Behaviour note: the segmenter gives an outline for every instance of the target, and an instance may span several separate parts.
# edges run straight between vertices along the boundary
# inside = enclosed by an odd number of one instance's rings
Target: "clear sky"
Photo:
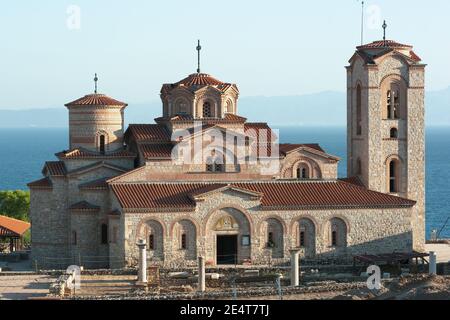
[[[225,1],[189,0],[154,1],[144,0],[50,0],[30,1],[3,1],[0,5],[0,109],[55,107],[93,91],[93,78],[96,71],[100,76],[99,86],[101,92],[131,103],[139,103],[156,100],[162,83],[175,82],[196,70],[196,40],[202,40],[202,70],[224,81],[238,83],[242,96],[264,96],[297,95],[329,90],[345,91],[345,65],[360,41],[360,26],[361,4],[356,0],[329,0],[315,1],[283,0],[231,0]],[[421,1],[417,0],[368,0],[366,6],[365,43],[382,38],[381,20],[386,19],[388,24],[387,37],[403,43],[414,44],[416,53],[429,65],[427,71],[427,90],[440,90],[450,86],[450,0]]]

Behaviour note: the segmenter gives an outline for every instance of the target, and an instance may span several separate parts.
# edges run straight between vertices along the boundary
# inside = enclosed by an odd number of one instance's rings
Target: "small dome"
[[[73,106],[127,106],[127,104],[109,97],[103,94],[90,94],[64,105],[68,107]]]

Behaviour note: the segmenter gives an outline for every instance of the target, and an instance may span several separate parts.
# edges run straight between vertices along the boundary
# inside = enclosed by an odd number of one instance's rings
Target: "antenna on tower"
[[[361,20],[361,45],[365,44],[364,43],[364,11],[365,1],[362,1],[362,5]]]
[[[196,48],[196,49],[198,52],[198,64],[197,73],[200,73],[200,52],[202,48],[200,44],[200,40],[198,40],[198,44]]]
[[[94,93],[97,94],[98,90],[98,80],[99,80],[96,72],[95,75],[94,79],[95,85],[95,89]]]

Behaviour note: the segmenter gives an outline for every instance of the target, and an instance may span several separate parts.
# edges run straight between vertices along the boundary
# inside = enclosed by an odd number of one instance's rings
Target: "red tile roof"
[[[188,87],[193,86],[197,86],[216,85],[220,85],[224,83],[208,74],[200,73],[194,73],[174,84],[177,85],[183,85]]]
[[[133,124],[129,126],[126,135],[132,135],[134,139],[138,142],[171,142],[171,134],[164,125],[156,124]]]
[[[261,201],[262,208],[269,209],[312,209],[335,208],[396,208],[413,206],[415,202],[410,200],[368,190],[362,187],[341,181],[271,181],[269,182],[244,182],[232,183],[231,186],[263,194]],[[196,207],[191,195],[207,190],[212,190],[226,186],[226,184],[214,183],[148,183],[146,184],[111,184],[112,189],[124,209],[169,209],[192,210]]]
[[[124,150],[117,151],[105,154],[96,153],[82,148],[74,149],[57,153],[56,156],[61,159],[85,159],[108,158],[134,158],[136,155],[128,151]]]
[[[70,206],[69,209],[73,211],[99,211],[100,209],[100,207],[89,203],[86,201],[81,201]]]
[[[30,229],[31,225],[30,223],[12,218],[5,216],[0,215],[0,236],[9,237],[19,237],[23,235],[24,233]]]
[[[300,148],[304,147],[313,149],[321,152],[325,152],[320,146],[319,144],[279,144],[279,147],[280,153],[285,154],[286,154],[299,148]]]
[[[161,93],[166,93],[173,89],[181,86],[190,89],[188,90],[196,91],[196,90],[206,86],[213,86],[219,90],[223,92],[227,90],[231,87],[234,87],[238,92],[237,85],[229,83],[225,83],[215,78],[208,74],[202,73],[194,73],[185,78],[178,82],[171,84],[165,84],[162,86]]]
[[[48,161],[47,163],[46,161],[43,171],[44,175],[57,176],[64,176],[68,173],[67,172],[64,162],[60,161]]]
[[[143,144],[138,146],[142,153],[144,158],[147,160],[154,159],[171,159],[172,157],[172,153],[173,145],[169,144]]]
[[[378,40],[371,43],[360,46],[357,47],[358,50],[365,49],[372,49],[391,48],[412,48],[412,46],[410,45],[402,44],[392,40],[385,40],[387,41],[382,40]]]
[[[338,179],[344,182],[350,183],[358,186],[365,187],[363,183],[362,182],[359,177],[350,177],[346,178]]]
[[[114,99],[102,94],[90,94],[81,98],[66,104],[65,106],[69,107],[76,106],[127,106],[127,104],[123,102]]]
[[[242,122],[246,122],[247,120],[247,118],[239,116],[239,115],[234,114],[230,113],[226,113],[224,117],[224,120],[231,121]]]
[[[40,189],[52,189],[53,187],[51,180],[47,177],[44,178],[27,184],[27,185],[29,188]]]

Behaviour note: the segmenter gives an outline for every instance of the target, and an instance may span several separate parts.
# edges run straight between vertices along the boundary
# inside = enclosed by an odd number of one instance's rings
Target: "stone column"
[[[292,250],[290,250],[291,256],[291,286],[295,286],[293,287],[299,286],[299,256],[300,250],[296,249]]]
[[[203,257],[198,257],[198,291],[203,292],[205,292],[206,288],[206,284],[205,265],[205,258]]]
[[[437,273],[437,267],[436,265],[437,261],[437,257],[435,253],[436,252],[431,251],[430,253],[429,262],[429,274],[432,275],[436,275]]]
[[[146,285],[147,283],[147,266],[146,245],[146,241],[143,239],[139,239],[137,245],[139,249],[139,265],[138,276],[138,280],[137,284],[140,285]]]

